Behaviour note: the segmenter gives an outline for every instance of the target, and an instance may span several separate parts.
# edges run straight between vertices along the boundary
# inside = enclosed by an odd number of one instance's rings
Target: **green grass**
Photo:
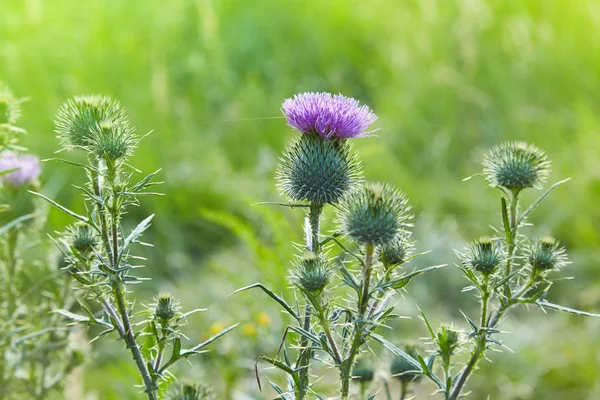
[[[0,77],[20,96],[27,96],[22,123],[29,132],[23,143],[43,158],[51,157],[58,146],[51,129],[54,112],[65,99],[75,94],[104,93],[121,99],[141,133],[154,131],[140,147],[132,164],[148,173],[161,167],[166,196],[148,199],[131,214],[132,223],[155,211],[158,218],[146,239],[157,245],[144,253],[149,257],[147,273],[155,278],[146,290],[168,289],[182,295],[185,306],[211,308],[194,326],[200,338],[211,323],[253,319],[264,306],[273,314],[273,345],[264,349],[252,338],[225,341],[217,350],[234,358],[240,376],[236,390],[258,396],[251,368],[255,353],[274,353],[283,322],[274,307],[248,303],[259,297],[225,298],[234,288],[261,280],[283,291],[293,241],[301,241],[300,216],[289,211],[252,206],[260,200],[279,200],[272,177],[279,153],[293,135],[278,112],[283,98],[304,90],[340,92],[364,101],[379,114],[377,137],[359,141],[366,178],[391,182],[407,193],[417,215],[418,250],[434,249],[421,263],[456,263],[452,248],[475,236],[490,233],[489,223],[498,224],[499,204],[495,193],[480,180],[460,181],[480,169],[481,157],[489,147],[509,138],[529,141],[546,150],[553,161],[553,182],[569,176],[574,179],[559,189],[531,217],[536,234],[552,233],[569,248],[573,263],[564,273],[578,280],[561,282],[553,289],[552,300],[589,310],[600,309],[600,270],[597,266],[600,237],[600,134],[600,45],[598,23],[600,4],[595,0],[565,1],[347,1],[204,0],[142,1],[4,0],[0,8]],[[495,354],[498,364],[485,363],[470,383],[479,399],[492,390],[492,398],[517,399],[597,398],[598,390],[589,374],[597,373],[596,323],[554,314],[544,317],[544,333],[535,331],[541,317],[537,311],[514,318],[507,343],[518,348],[522,337],[539,333],[541,339],[528,342],[527,355]],[[475,304],[459,293],[463,283],[457,270],[450,268],[415,282],[406,303],[416,302],[442,319],[457,318],[456,302],[466,308]],[[130,362],[114,351],[116,343],[105,343],[97,368],[90,367],[86,386],[104,398],[119,398],[130,389],[118,369],[101,367],[111,361]],[[77,170],[58,164],[44,166],[44,191],[76,209],[79,200],[68,185],[84,181]],[[398,338],[423,335],[419,322],[413,319],[397,330]],[[205,357],[196,362],[189,376],[211,370],[218,357]],[[48,230],[62,229],[68,220],[52,211]],[[514,365],[526,370],[540,369],[538,376],[511,374]],[[553,362],[556,353],[574,356],[563,363]],[[105,385],[110,376],[120,380],[117,386]],[[582,377],[565,379],[573,370],[581,371]],[[413,306],[403,307],[408,315],[417,315]]]

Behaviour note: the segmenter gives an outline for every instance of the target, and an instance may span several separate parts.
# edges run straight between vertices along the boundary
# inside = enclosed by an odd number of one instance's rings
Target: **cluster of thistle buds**
[[[340,395],[343,400],[350,396],[351,383],[357,360],[372,338],[388,343],[374,332],[392,316],[391,297],[414,277],[431,269],[407,273],[400,272],[400,267],[413,257],[414,244],[410,240],[410,208],[404,194],[387,184],[363,182],[360,162],[352,144],[355,139],[367,137],[372,133],[369,128],[378,117],[367,107],[348,97],[326,93],[304,93],[284,101],[282,111],[289,125],[301,133],[282,155],[277,175],[279,189],[290,201],[279,205],[306,209],[304,253],[298,256],[290,275],[293,286],[301,292],[305,300],[304,311],[296,310],[261,284],[256,284],[240,290],[258,287],[262,289],[284,307],[297,323],[287,329],[297,334],[297,357],[292,361],[287,345],[282,348],[282,357],[260,357],[264,361],[286,372],[289,376],[289,388],[273,387],[285,398],[301,399],[317,395],[312,382],[311,369],[314,364],[321,362],[323,353],[330,358],[326,363],[337,368],[340,380]],[[324,208],[332,206],[336,211],[337,231],[330,235],[323,235],[320,228]],[[353,294],[351,300],[339,298],[333,288],[340,284],[349,287]],[[337,259],[329,256],[335,247],[345,255]]]
[[[143,220],[126,235],[121,224],[128,206],[139,204],[138,199],[140,195],[157,194],[147,190],[153,186],[156,172],[134,181],[136,171],[129,167],[128,160],[142,139],[137,136],[123,107],[109,96],[77,96],[66,102],[57,113],[56,131],[64,150],[76,150],[86,152],[89,162],[83,168],[88,179],[86,187],[77,187],[85,197],[87,215],[79,215],[41,194],[32,192],[76,220],[56,242],[62,252],[66,268],[81,285],[78,300],[85,316],[64,309],[55,311],[76,323],[104,328],[99,337],[115,332],[125,342],[125,348],[133,357],[141,379],[144,392],[150,400],[158,399],[158,390],[166,385],[173,364],[203,351],[206,346],[233,329],[235,325],[222,330],[206,341],[186,349],[181,346],[186,338],[181,331],[189,316],[200,309],[182,314],[178,301],[169,294],[157,295],[145,313],[133,313],[129,287],[146,279],[133,273],[142,266],[133,264],[143,258],[131,255],[132,244],[141,243],[140,236],[149,228],[153,215]],[[208,392],[195,385],[176,385],[169,392],[172,399],[209,399]],[[136,315],[146,315],[145,319],[135,321]],[[100,313],[90,310],[100,307]],[[89,302],[97,303],[95,307],[90,306]]]

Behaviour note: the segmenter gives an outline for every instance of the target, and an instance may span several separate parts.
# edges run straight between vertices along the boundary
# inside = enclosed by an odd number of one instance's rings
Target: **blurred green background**
[[[190,338],[196,341],[224,325],[242,320],[244,324],[207,354],[179,369],[179,375],[214,384],[220,399],[261,399],[272,395],[257,391],[252,364],[257,354],[274,354],[286,321],[275,306],[256,293],[225,297],[237,288],[260,280],[293,299],[285,279],[294,250],[292,242],[301,242],[301,212],[254,205],[263,200],[281,201],[272,179],[279,153],[295,134],[279,116],[282,99],[303,91],[341,92],[369,105],[379,116],[377,137],[357,141],[367,179],[393,183],[407,193],[415,210],[417,250],[433,250],[414,266],[447,263],[451,266],[413,283],[398,309],[409,317],[386,335],[396,343],[426,335],[414,304],[426,310],[434,323],[454,320],[457,326],[466,326],[457,309],[476,311],[476,300],[460,291],[465,283],[453,264],[458,260],[453,252],[474,236],[491,233],[490,225],[499,223],[499,199],[480,179],[462,183],[464,177],[480,171],[484,152],[506,139],[527,140],[546,150],[553,161],[552,182],[570,176],[574,180],[559,188],[531,217],[530,234],[553,234],[568,247],[573,264],[560,274],[577,278],[555,284],[549,300],[585,310],[600,310],[600,116],[600,2],[592,0],[562,1],[407,0],[397,1],[155,0],[2,0],[0,7],[0,76],[18,96],[29,97],[21,123],[30,133],[21,142],[44,159],[59,148],[52,131],[54,111],[71,95],[94,93],[109,94],[121,100],[141,135],[152,130],[131,163],[146,173],[161,168],[165,197],[146,198],[140,209],[131,210],[129,225],[154,212],[158,215],[146,239],[156,247],[139,251],[148,258],[146,273],[154,278],[141,292],[138,303],[148,303],[152,294],[162,289],[175,293],[187,308],[206,307],[210,310],[190,321]],[[506,344],[515,352],[492,353],[494,363],[484,362],[470,383],[474,399],[543,399],[600,399],[599,321],[531,309],[513,314],[504,324]],[[119,342],[104,341],[84,372],[88,398],[116,399],[140,397],[130,385],[135,376],[133,362],[121,353]],[[60,164],[46,164],[43,175],[43,191],[76,210],[82,210],[81,198],[70,185],[85,181],[81,170]],[[70,220],[52,210],[47,230],[61,230]],[[418,395],[425,398],[434,388],[424,383]],[[263,379],[281,380],[280,375],[264,370]],[[387,354],[374,360],[385,368]],[[524,200],[531,203],[538,193],[527,193]],[[62,155],[75,161],[84,155]]]

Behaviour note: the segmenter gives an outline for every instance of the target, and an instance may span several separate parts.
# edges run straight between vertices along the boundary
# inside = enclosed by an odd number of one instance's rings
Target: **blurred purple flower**
[[[10,151],[5,151],[0,154],[0,172],[15,169],[15,171],[0,176],[0,180],[5,183],[8,183],[14,186],[20,186],[24,184],[30,184],[36,181],[41,172],[39,160],[36,156],[24,154],[20,154]]]
[[[365,105],[360,105],[358,101],[340,94],[334,95],[324,92],[320,93],[306,92],[285,100],[282,106],[282,111],[287,120],[288,125],[297,130],[304,133],[316,133],[326,139],[336,138],[343,139],[364,137],[369,135],[372,131],[365,131],[378,117]]]

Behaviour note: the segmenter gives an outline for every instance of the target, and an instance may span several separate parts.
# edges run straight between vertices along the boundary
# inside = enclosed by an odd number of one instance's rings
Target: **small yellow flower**
[[[224,324],[220,322],[216,322],[212,324],[209,329],[210,335],[213,336],[217,334],[226,328]]]
[[[266,326],[270,325],[271,321],[271,317],[265,312],[261,312],[257,315],[256,319],[259,325]]]
[[[242,328],[242,331],[244,335],[252,337],[256,335],[257,331],[256,326],[254,323],[248,322],[249,323],[245,323]]]

